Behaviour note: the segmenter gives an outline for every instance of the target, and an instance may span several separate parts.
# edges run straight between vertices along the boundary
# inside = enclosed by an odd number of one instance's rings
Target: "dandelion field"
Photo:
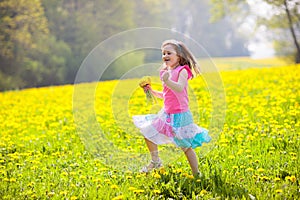
[[[106,155],[95,156],[87,147],[77,131],[77,125],[74,120],[73,97],[74,85],[69,85],[27,89],[19,91],[0,92],[0,199],[150,199],[289,199],[299,199],[300,195],[300,95],[300,65],[296,66],[287,66],[225,71],[220,72],[226,93],[226,113],[225,123],[212,150],[201,155],[202,148],[196,148],[199,159],[199,168],[203,175],[202,177],[193,177],[183,153],[174,161],[167,164],[162,168],[145,175],[133,170],[118,170],[112,166],[105,165],[102,160]],[[93,84],[98,84],[95,98],[95,115],[100,128],[112,144],[126,153],[137,152],[147,153],[143,139],[130,121],[132,115],[155,112],[161,109],[147,104],[144,93],[139,87],[132,93],[125,92],[127,84],[137,84],[138,80],[118,80],[95,83],[82,84],[83,88]],[[201,77],[189,81],[196,99],[192,96],[191,110],[196,113],[195,120],[200,126],[209,127],[211,120],[210,95]],[[100,145],[102,141],[96,141],[103,152],[109,152],[110,143]],[[125,87],[116,94],[113,89],[121,82]],[[122,99],[126,99],[128,105],[124,105]],[[126,165],[126,162],[121,162],[117,165]],[[160,85],[155,85],[156,89],[160,89]]]

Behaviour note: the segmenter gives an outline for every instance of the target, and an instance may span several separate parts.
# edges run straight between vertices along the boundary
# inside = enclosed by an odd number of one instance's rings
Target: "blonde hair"
[[[188,65],[191,70],[192,68],[196,75],[198,75],[200,74],[200,70],[195,58],[194,57],[192,53],[186,46],[183,42],[175,40],[165,40],[162,44],[161,49],[167,45],[172,45],[174,48],[178,57],[180,58],[179,63],[181,66],[186,65]]]

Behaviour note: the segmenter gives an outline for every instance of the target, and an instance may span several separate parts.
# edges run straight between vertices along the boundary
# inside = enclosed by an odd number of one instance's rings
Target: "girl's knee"
[[[184,153],[188,153],[191,149],[192,151],[192,148],[181,148]]]

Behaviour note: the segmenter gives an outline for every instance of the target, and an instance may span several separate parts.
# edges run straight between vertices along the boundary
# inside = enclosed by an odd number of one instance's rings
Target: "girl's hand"
[[[171,74],[167,71],[165,71],[162,76],[162,81],[165,82],[169,79],[170,75]]]
[[[150,90],[151,92],[152,90],[151,86],[152,85],[148,84],[143,88],[145,92]]]
[[[169,88],[174,91],[179,92],[180,92],[184,89],[187,84],[188,78],[188,73],[186,69],[183,69],[179,74],[178,80],[179,81],[175,82],[169,79],[170,75],[170,73],[169,72],[165,72],[162,76],[162,79],[167,86]]]

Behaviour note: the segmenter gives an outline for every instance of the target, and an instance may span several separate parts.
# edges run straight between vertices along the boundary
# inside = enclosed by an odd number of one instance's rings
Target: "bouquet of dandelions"
[[[146,95],[147,101],[148,102],[157,103],[155,96],[151,93],[151,80],[150,76],[146,76],[144,77],[140,80],[139,85],[142,89],[143,88],[144,91]]]

